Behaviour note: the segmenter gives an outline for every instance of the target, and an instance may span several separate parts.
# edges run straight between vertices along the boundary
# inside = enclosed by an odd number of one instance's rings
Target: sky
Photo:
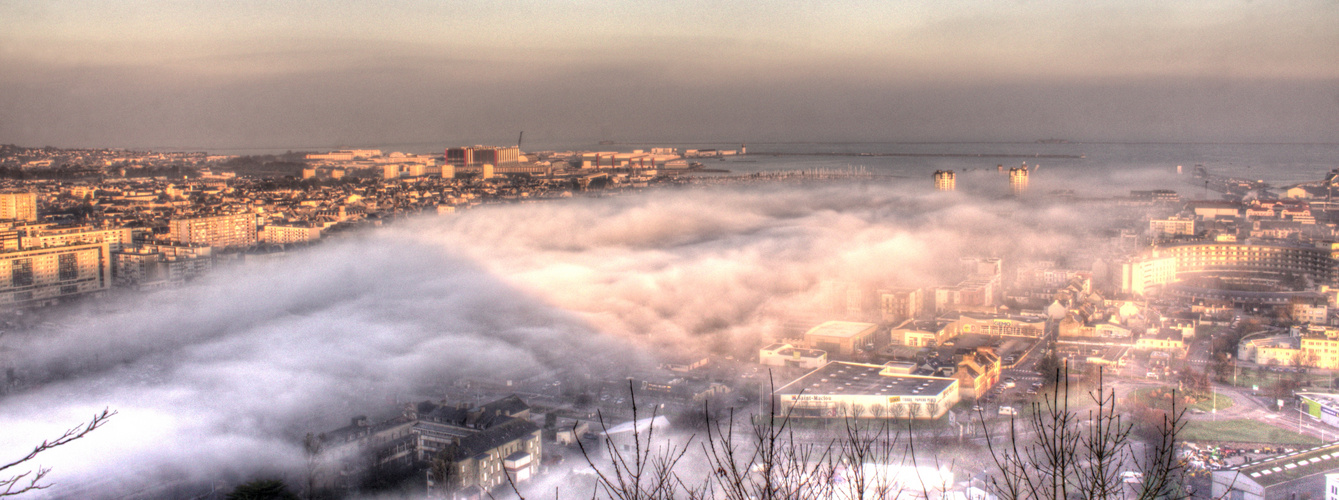
[[[391,144],[509,143],[521,129],[539,143],[587,143],[597,141],[825,141],[1026,141],[1053,137],[1091,141],[1339,142],[1339,4],[1332,0],[1237,1],[943,2],[814,1],[764,2],[633,1],[507,2],[411,1],[387,2],[301,1],[0,1],[0,143],[67,146],[210,148],[307,148]]]

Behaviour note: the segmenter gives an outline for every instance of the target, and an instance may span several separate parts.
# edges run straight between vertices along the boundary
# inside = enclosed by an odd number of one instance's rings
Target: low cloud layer
[[[594,359],[618,359],[624,371],[654,364],[660,356],[685,350],[745,354],[779,333],[784,320],[815,305],[822,281],[840,280],[889,286],[924,286],[944,283],[958,272],[957,257],[1052,258],[1083,249],[1091,227],[1104,221],[1098,208],[1020,202],[877,183],[798,186],[770,185],[659,190],[631,196],[491,206],[442,217],[425,217],[296,252],[281,260],[245,263],[185,287],[92,303],[71,319],[30,332],[12,332],[0,341],[0,361],[26,377],[51,379],[45,387],[0,398],[0,457],[20,455],[26,447],[108,406],[120,412],[107,427],[82,441],[41,457],[56,481],[83,484],[160,477],[206,477],[294,467],[301,460],[295,437],[341,425],[352,415],[385,409],[393,399],[429,396],[421,391],[460,378],[525,378],[588,368]]]

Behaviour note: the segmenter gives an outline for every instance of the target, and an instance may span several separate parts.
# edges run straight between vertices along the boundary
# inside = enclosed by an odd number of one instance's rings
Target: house
[[[530,407],[515,394],[477,407],[428,401],[405,404],[400,416],[374,424],[366,417],[355,417],[350,425],[325,433],[329,456],[340,457],[339,471],[329,478],[329,485],[337,489],[353,488],[359,479],[374,469],[400,471],[412,481],[424,481],[429,491],[461,493],[474,489],[486,492],[508,482],[505,472],[516,482],[524,481],[536,474],[542,453],[540,428],[530,421]]]

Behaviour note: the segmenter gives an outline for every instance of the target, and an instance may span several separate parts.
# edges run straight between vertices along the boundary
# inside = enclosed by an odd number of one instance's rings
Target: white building
[[[271,224],[263,227],[258,234],[260,242],[272,244],[287,244],[312,242],[320,239],[322,230],[320,226],[300,224]]]
[[[1177,259],[1171,255],[1165,256],[1155,251],[1145,256],[1129,260],[1121,264],[1121,292],[1141,296],[1151,292],[1156,287],[1177,281]]]
[[[789,367],[795,367],[807,369],[816,369],[828,363],[827,353],[821,350],[797,348],[787,343],[777,343],[765,347],[760,350],[759,363],[766,366]]]
[[[959,401],[959,380],[954,378],[920,376],[900,374],[897,367],[859,363],[833,362],[813,371],[778,389],[773,394],[778,412],[797,418],[899,418],[938,419]]]

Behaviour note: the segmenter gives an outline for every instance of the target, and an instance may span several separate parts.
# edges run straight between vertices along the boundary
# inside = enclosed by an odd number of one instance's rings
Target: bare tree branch
[[[17,460],[0,466],[0,473],[23,466],[36,458],[39,454],[82,438],[103,425],[117,412],[105,408],[102,412],[94,415],[89,422],[66,430],[62,435],[54,439],[45,440],[34,448],[29,454]],[[52,469],[38,466],[16,474],[11,470],[12,476],[0,480],[0,497],[14,496],[31,491],[49,488],[55,483],[42,483]]]

